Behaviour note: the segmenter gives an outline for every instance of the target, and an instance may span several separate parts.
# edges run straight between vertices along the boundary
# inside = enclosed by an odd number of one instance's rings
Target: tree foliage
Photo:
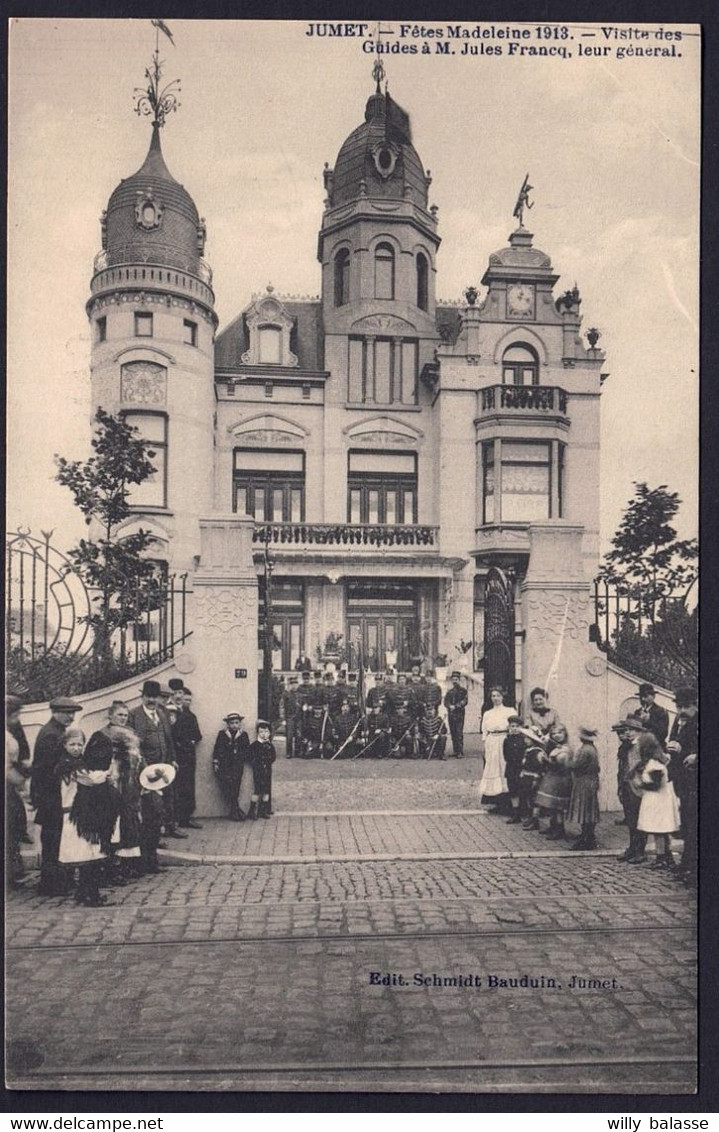
[[[86,618],[93,630],[95,655],[107,663],[111,659],[113,633],[135,621],[149,610],[158,608],[162,598],[163,582],[156,577],[155,564],[144,556],[153,537],[143,529],[122,537],[117,528],[133,514],[128,500],[132,487],[141,484],[156,471],[151,461],[154,453],[148,443],[140,438],[137,429],[99,407],[95,417],[95,430],[91,443],[93,454],[87,461],[69,461],[59,456],[55,457],[57,468],[56,481],[69,489],[88,526],[95,525],[99,530],[98,537],[81,539],[67,554],[90,591],[93,612]]]
[[[694,539],[679,539],[672,522],[682,504],[679,496],[664,485],[653,488],[643,482],[635,484],[635,493],[628,505],[598,575],[610,588],[602,600],[608,604],[612,628],[605,643],[616,662],[642,678],[670,687],[697,677],[698,613],[695,602],[691,607],[690,596],[698,577],[698,542]]]

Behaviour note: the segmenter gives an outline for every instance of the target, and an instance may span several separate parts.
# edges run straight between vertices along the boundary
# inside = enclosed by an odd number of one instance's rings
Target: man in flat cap
[[[41,866],[38,893],[42,895],[57,896],[66,894],[67,886],[64,871],[58,861],[63,819],[60,786],[59,765],[63,752],[63,740],[65,733],[83,707],[69,697],[55,697],[50,703],[51,718],[41,729],[37,737],[34,748],[31,784],[31,803],[36,809],[35,822],[41,826]]]
[[[646,730],[654,734],[660,744],[664,745],[669,729],[669,717],[667,711],[655,702],[656,693],[652,683],[642,683],[639,687],[638,691],[641,707],[631,713],[632,717],[639,719]]]

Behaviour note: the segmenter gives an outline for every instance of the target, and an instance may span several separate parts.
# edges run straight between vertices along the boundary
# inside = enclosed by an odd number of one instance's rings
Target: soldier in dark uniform
[[[418,728],[420,755],[429,758],[438,758],[442,760],[446,759],[447,726],[444,720],[439,716],[436,706],[427,704],[423,716],[419,721]]]
[[[377,699],[374,705],[369,710],[366,720],[364,757],[386,758],[389,753],[391,742],[391,724],[390,717],[386,709],[386,703],[383,697]]]
[[[35,742],[32,768],[30,799],[36,810],[35,822],[41,826],[41,859],[40,880],[37,892],[42,895],[55,896],[66,895],[67,887],[64,872],[59,863],[59,852],[63,821],[60,785],[59,763],[64,754],[63,741],[66,729],[72,725],[77,713],[82,711],[81,705],[66,697],[56,697],[50,702],[51,718],[41,729]]]
[[[442,692],[439,684],[432,673],[428,673],[423,689],[422,696],[423,702],[427,708],[432,707],[438,710],[442,702]]]
[[[213,750],[213,769],[229,811],[228,816],[232,821],[244,821],[247,816],[239,807],[239,794],[243,770],[247,761],[250,745],[248,736],[241,726],[243,718],[239,712],[231,712],[224,719],[226,728],[218,733]]]
[[[372,708],[376,706],[381,700],[385,698],[384,677],[384,673],[378,671],[375,675],[375,684],[367,693],[366,699],[367,707]]]
[[[333,737],[335,749],[334,754],[343,748],[340,758],[351,758],[358,753],[360,745],[360,729],[357,725],[359,720],[359,711],[351,706],[349,699],[345,697],[342,701],[339,711],[332,718]]]
[[[394,710],[391,717],[393,743],[391,753],[396,754],[400,757],[412,757],[417,755],[417,744],[416,723],[418,715],[418,706],[414,692],[407,683],[407,677],[401,673],[394,689]]]
[[[463,734],[465,719],[465,712],[468,701],[468,693],[466,688],[461,685],[461,673],[455,670],[451,675],[452,685],[444,697],[444,704],[447,710],[449,727],[452,743],[453,754],[457,758],[464,758],[463,739]]]
[[[323,758],[327,755],[332,753],[331,746],[333,730],[329,714],[321,705],[314,705],[305,718],[303,730],[303,744],[302,757],[307,759],[314,758]]]
[[[295,747],[297,740],[298,723],[301,715],[301,707],[298,694],[298,681],[296,676],[290,676],[288,686],[283,694],[281,708],[283,718],[285,722],[286,748],[286,755],[288,759],[295,756]]]
[[[304,670],[301,674],[300,681],[297,691],[297,698],[299,710],[295,732],[295,757],[299,756],[303,747],[303,740],[306,720],[311,709],[311,697],[313,690],[310,670]]]

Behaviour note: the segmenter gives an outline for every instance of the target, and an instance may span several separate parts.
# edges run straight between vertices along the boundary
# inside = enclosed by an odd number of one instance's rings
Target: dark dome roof
[[[159,128],[153,124],[152,139],[145,161],[136,173],[120,182],[108,201],[106,221],[106,247],[109,265],[144,262],[158,263],[197,273],[201,248],[200,220],[194,201],[185,188],[174,179],[167,168],[161,150]]]
[[[424,168],[417,152],[403,131],[393,126],[391,111],[389,129],[387,121],[388,97],[378,92],[370,96],[366,105],[365,122],[352,132],[341,147],[334,167],[332,186],[332,207],[338,206],[362,196],[396,199],[406,198],[426,209],[428,188]],[[374,155],[385,141],[395,150],[396,160],[390,172],[384,176],[379,172]],[[361,185],[362,180],[365,184],[364,192]],[[392,104],[393,111],[397,104]]]

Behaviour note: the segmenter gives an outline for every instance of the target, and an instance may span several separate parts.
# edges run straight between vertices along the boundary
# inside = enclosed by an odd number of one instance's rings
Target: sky
[[[503,47],[503,55],[461,55],[459,40],[451,57],[432,53],[434,38],[410,33],[448,28],[439,23],[383,24],[382,43],[419,47],[419,52],[383,55],[390,94],[410,113],[414,145],[433,179],[429,198],[439,209],[438,299],[459,300],[466,285],[479,283],[491,253],[507,245],[518,189],[529,171],[535,205],[524,219],[560,277],[555,294],[579,284],[585,330],[597,326],[607,358],[602,400],[601,534],[605,550],[637,481],[667,485],[684,500],[677,522],[681,536],[694,535],[697,526],[700,39],[696,26],[670,25],[682,34],[674,57],[617,57],[616,46],[636,46],[588,24],[568,27],[570,57],[507,56],[506,42],[495,35],[467,42]],[[141,85],[156,42],[149,20],[20,19],[11,21],[9,87],[8,440],[8,528],[54,529],[53,544],[66,550],[85,530],[68,491],[53,482],[55,452],[72,459],[87,456],[90,433],[89,329],[85,312],[94,255],[101,249],[99,218],[115,185],[142,165],[150,139],[150,120],[134,114],[133,89]],[[181,78],[181,106],[163,129],[163,155],[172,174],[189,190],[208,226],[206,258],[212,266],[220,329],[229,323],[269,281],[281,295],[318,295],[321,277],[315,251],[323,204],[323,165],[334,165],[341,143],[364,118],[374,56],[364,52],[362,38],[307,36],[307,22],[168,20],[176,45],[160,37],[166,79]],[[637,45],[668,47],[654,25],[642,25],[650,34]],[[609,53],[579,56],[579,46],[609,47]],[[497,32],[507,26],[488,21],[463,25]],[[526,45],[548,44],[528,25]]]

